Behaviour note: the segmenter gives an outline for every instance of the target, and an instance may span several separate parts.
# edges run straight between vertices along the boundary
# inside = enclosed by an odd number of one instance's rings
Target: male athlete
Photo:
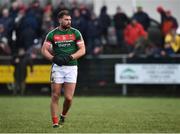
[[[65,10],[64,10],[60,12],[59,11],[58,18],[60,25],[56,28],[48,33],[44,42],[41,50],[44,57],[49,60],[53,62],[52,66],[51,75],[51,85],[52,91],[51,98],[51,102],[50,106],[53,125],[54,128],[59,127],[59,125],[63,125],[69,109],[72,103],[72,100],[74,93],[76,85],[77,77],[77,59],[84,55],[85,53],[85,46],[81,33],[76,29],[71,27],[71,17],[69,11]],[[62,88],[64,89],[64,101],[62,110],[61,114],[59,113],[58,104]]]

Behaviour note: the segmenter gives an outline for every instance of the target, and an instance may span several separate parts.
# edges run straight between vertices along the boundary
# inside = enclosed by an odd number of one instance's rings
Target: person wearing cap
[[[165,37],[172,29],[176,29],[178,28],[178,24],[176,19],[172,14],[170,10],[166,10],[162,7],[160,6],[158,7],[157,8],[157,12],[160,14],[161,18],[161,30],[164,36]]]

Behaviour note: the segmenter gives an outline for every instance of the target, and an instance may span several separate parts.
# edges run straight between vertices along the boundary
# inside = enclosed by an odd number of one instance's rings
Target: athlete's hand
[[[70,55],[61,55],[59,56],[57,55],[53,57],[52,61],[56,64],[60,66],[62,65],[66,65],[69,61],[73,59],[74,58]]]
[[[70,55],[63,55],[64,63],[64,65],[68,64],[69,61],[73,60],[73,57]]]

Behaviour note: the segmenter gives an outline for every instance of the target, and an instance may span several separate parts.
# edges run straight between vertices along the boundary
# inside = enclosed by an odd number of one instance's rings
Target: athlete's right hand
[[[53,62],[58,65],[60,66],[65,64],[64,58],[61,56],[54,56],[52,60],[52,62]]]

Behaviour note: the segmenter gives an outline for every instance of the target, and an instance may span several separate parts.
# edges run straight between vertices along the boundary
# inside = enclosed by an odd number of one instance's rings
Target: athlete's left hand
[[[71,55],[64,55],[63,57],[66,65],[69,61],[73,60],[73,57]]]
[[[69,61],[73,59],[74,58],[70,55],[58,55],[54,56],[52,61],[56,64],[60,66],[68,64]]]

